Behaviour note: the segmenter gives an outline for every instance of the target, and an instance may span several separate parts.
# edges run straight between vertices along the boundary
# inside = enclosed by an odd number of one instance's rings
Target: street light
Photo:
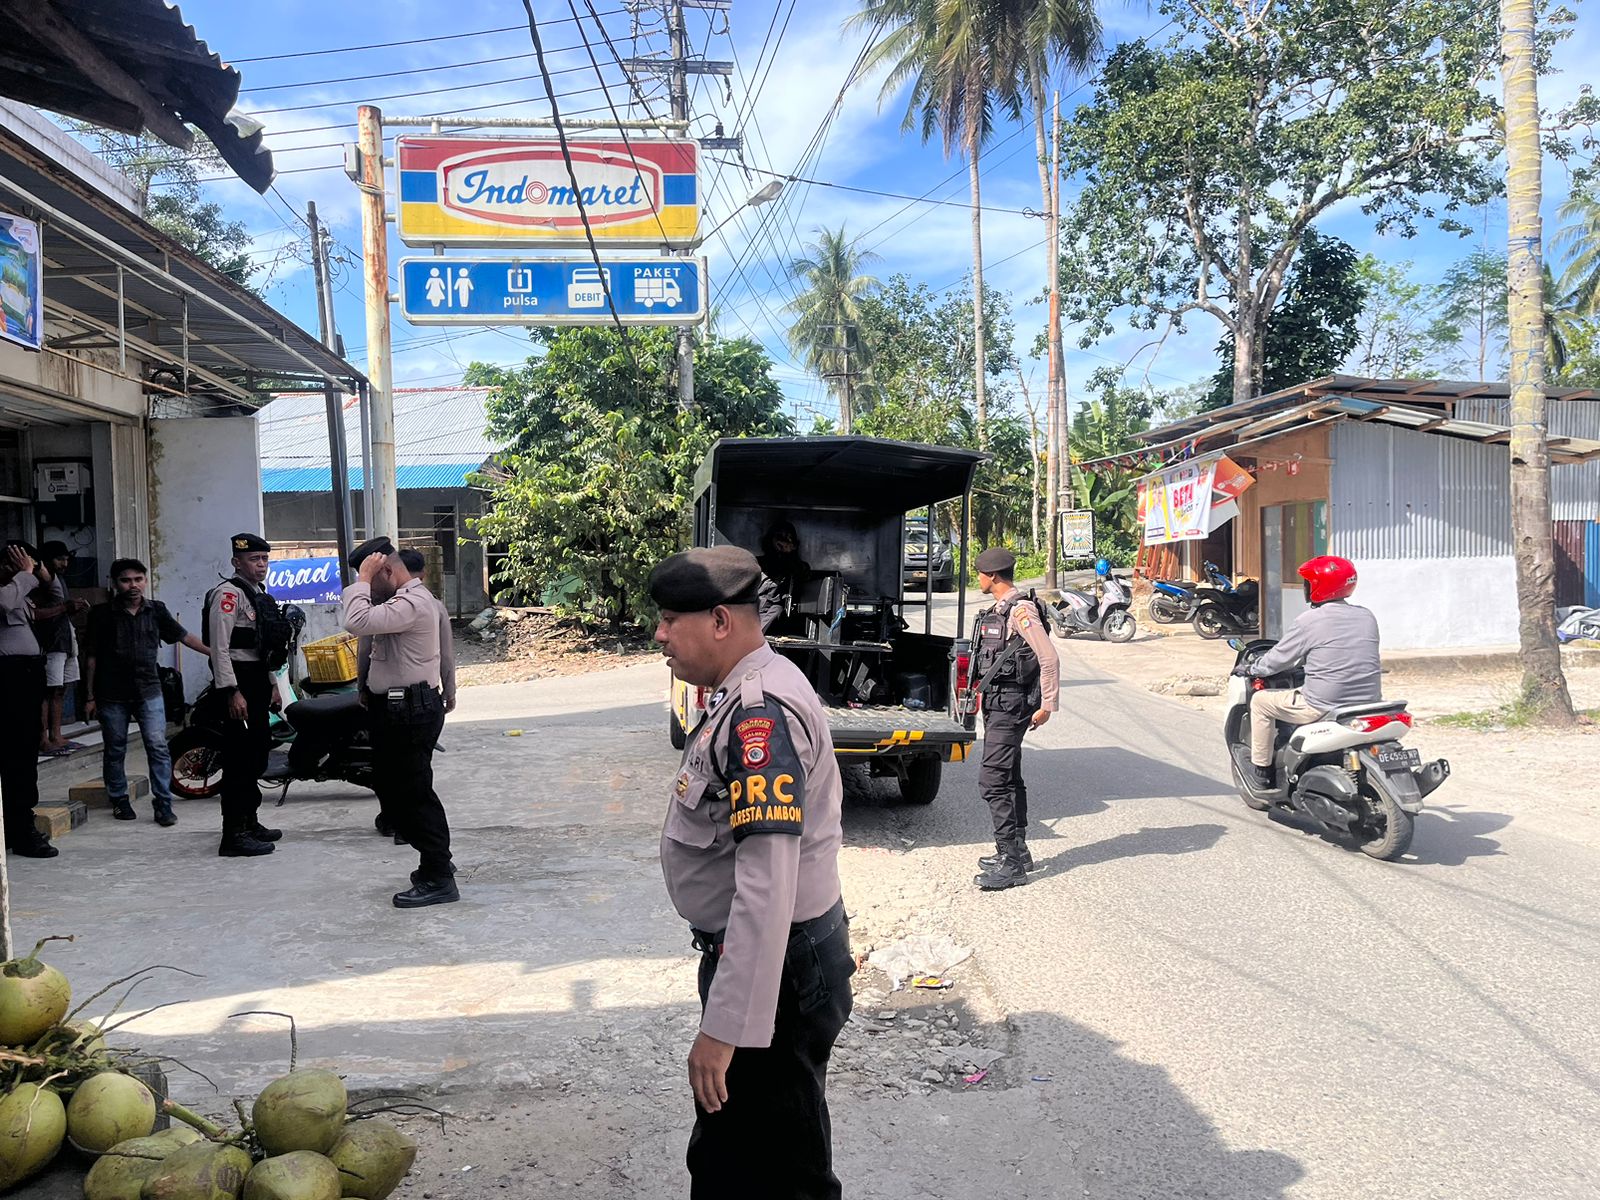
[[[782,193],[785,181],[781,179],[773,179],[749,197],[744,204],[734,210],[709,232],[698,240],[703,243],[708,240],[746,208],[755,208],[774,200]]]

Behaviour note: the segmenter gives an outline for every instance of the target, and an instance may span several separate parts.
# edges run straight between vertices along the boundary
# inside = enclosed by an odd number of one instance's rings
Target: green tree
[[[1332,374],[1355,347],[1359,339],[1358,321],[1367,295],[1356,251],[1342,240],[1322,235],[1309,229],[1286,279],[1277,307],[1269,319],[1261,345],[1261,392],[1269,393]],[[1226,333],[1219,345],[1220,366],[1206,408],[1216,408],[1232,403],[1235,370],[1233,337]]]
[[[146,134],[131,135],[75,120],[62,119],[66,127],[89,146],[95,154],[132,181],[145,216],[149,222],[240,285],[247,286],[260,267],[249,258],[254,243],[244,222],[229,221],[221,205],[204,199],[200,183],[202,173],[226,168],[223,160],[205,135],[194,129],[195,147],[185,152]]]
[[[1453,264],[1446,272],[1437,289],[1439,311],[1435,327],[1441,338],[1469,351],[1468,357],[1456,359],[1447,369],[1453,374],[1469,374],[1480,380],[1504,377],[1507,322],[1507,261],[1505,256],[1481,249]]]
[[[841,226],[837,232],[822,228],[815,230],[816,240],[804,246],[805,253],[791,262],[788,273],[805,284],[805,289],[786,307],[796,318],[788,333],[788,344],[805,359],[805,365],[824,379],[830,392],[839,400],[843,433],[853,432],[855,377],[869,366],[871,344],[860,339],[861,301],[879,287],[876,279],[860,272],[879,256],[857,247]]]
[[[1358,279],[1367,296],[1356,324],[1356,341],[1345,368],[1356,375],[1372,378],[1435,378],[1440,355],[1450,350],[1459,339],[1455,332],[1438,325],[1436,290],[1414,279],[1414,263],[1385,264],[1369,253],[1358,262]]]
[[[1380,229],[1410,234],[1427,218],[1459,231],[1455,213],[1495,193],[1500,184],[1488,164],[1497,106],[1485,89],[1500,62],[1496,29],[1475,0],[1163,0],[1159,11],[1178,27],[1164,48],[1128,43],[1110,55],[1092,103],[1079,109],[1063,136],[1063,157],[1083,185],[1064,222],[1064,290],[1078,299],[1073,317],[1086,323],[1086,343],[1111,331],[1111,314],[1124,309],[1135,326],[1180,328],[1192,313],[1210,313],[1233,338],[1236,348],[1233,399],[1246,400],[1262,387],[1264,339],[1294,256],[1315,221],[1339,202],[1355,201]]]
[[[634,329],[626,347],[614,328],[596,326],[536,331],[532,339],[543,352],[515,369],[474,363],[465,374],[468,385],[494,387],[488,407],[490,431],[508,447],[495,468],[478,481],[489,490],[488,507],[474,530],[485,542],[505,546],[505,560],[496,580],[505,593],[528,601],[547,600],[620,627],[648,614],[647,576],[656,562],[684,545],[693,472],[714,440],[722,436],[793,434],[793,426],[782,411],[782,397],[764,350],[748,339],[707,338],[696,348],[695,409],[684,413],[674,402],[675,334],[667,329]]]
[[[1564,222],[1552,243],[1552,251],[1569,256],[1564,278],[1576,309],[1583,316],[1593,315],[1600,311],[1600,201],[1591,190],[1585,188],[1574,192],[1563,204],[1559,212],[1559,219]]]

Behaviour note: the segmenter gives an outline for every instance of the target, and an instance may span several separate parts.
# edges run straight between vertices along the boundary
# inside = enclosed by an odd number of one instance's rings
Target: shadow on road
[[[1499,842],[1486,836],[1509,825],[1512,819],[1508,814],[1467,810],[1457,807],[1425,809],[1417,818],[1411,852],[1403,861],[1424,865],[1459,866],[1474,857],[1498,856],[1504,853]]]
[[[1146,827],[1134,832],[1124,833],[1089,844],[1075,846],[1049,857],[1048,850],[1054,843],[1051,839],[1035,837],[1029,843],[1040,861],[1041,868],[1032,878],[1037,881],[1089,866],[1135,857],[1185,854],[1212,849],[1227,830],[1213,823],[1170,827]]]

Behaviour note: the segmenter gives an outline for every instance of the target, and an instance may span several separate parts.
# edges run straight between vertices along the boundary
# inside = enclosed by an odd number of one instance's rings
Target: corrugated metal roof
[[[257,191],[264,193],[275,177],[271,153],[263,146],[261,125],[233,111],[240,89],[240,74],[215,55],[184,20],[181,11],[162,0],[53,0],[49,8],[8,21],[6,53],[0,60],[0,94],[127,133],[149,132],[173,145],[189,150],[193,140],[184,125],[194,125],[204,132],[237,175]]]
[[[466,475],[480,468],[501,449],[488,435],[485,409],[489,388],[400,389],[394,391],[397,485],[401,488],[463,487]],[[309,492],[330,490],[330,472],[325,403],[322,393],[287,393],[278,396],[257,414],[263,487],[266,492]],[[342,410],[351,462],[352,488],[361,488],[359,411],[355,397],[346,397]]]

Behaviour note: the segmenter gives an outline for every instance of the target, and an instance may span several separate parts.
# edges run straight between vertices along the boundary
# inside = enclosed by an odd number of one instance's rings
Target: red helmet
[[[1357,572],[1355,565],[1349,560],[1341,557],[1324,555],[1309,560],[1300,566],[1298,573],[1305,581],[1304,587],[1307,600],[1314,605],[1348,598],[1356,588]]]

